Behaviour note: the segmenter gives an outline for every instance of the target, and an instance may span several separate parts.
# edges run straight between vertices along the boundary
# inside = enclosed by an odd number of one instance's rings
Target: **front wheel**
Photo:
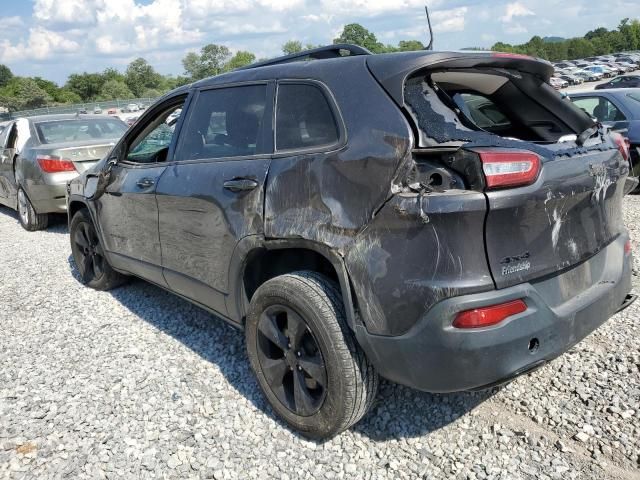
[[[246,340],[248,356],[253,370],[265,395],[277,414],[290,426],[309,438],[322,439],[338,434],[360,420],[371,406],[377,390],[378,375],[356,342],[346,322],[344,307],[339,289],[327,278],[314,272],[302,271],[280,276],[265,282],[256,292],[252,298],[246,324]]]
[[[34,208],[28,197],[22,187],[18,187],[17,194],[17,207],[20,225],[26,230],[31,232],[47,228],[49,220],[49,214],[38,214]]]
[[[126,277],[112,269],[107,260],[99,238],[90,217],[89,213],[85,208],[75,213],[70,225],[70,237],[72,253],[75,263],[81,276],[82,283],[96,290],[109,290],[123,283]]]

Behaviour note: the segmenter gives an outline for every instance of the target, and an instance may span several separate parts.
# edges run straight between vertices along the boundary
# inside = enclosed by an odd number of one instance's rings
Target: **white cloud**
[[[459,7],[454,9],[435,11],[431,14],[431,19],[434,32],[458,32],[464,30],[465,24],[465,16],[468,10],[468,7]]]
[[[0,24],[3,30],[10,29],[20,28],[25,26],[24,20],[19,16],[11,16],[9,17],[0,17]]]
[[[521,34],[526,33],[528,32],[527,28],[520,24],[520,23],[516,23],[505,27],[504,32],[510,35],[517,35]]]
[[[63,54],[77,51],[80,47],[78,43],[56,32],[50,31],[42,27],[34,27],[29,30],[29,36],[26,42],[20,42],[16,44],[12,44],[9,40],[4,40],[0,42],[0,61],[5,62],[10,62],[18,60],[47,60],[56,54]]]
[[[511,22],[515,17],[519,17],[534,16],[535,13],[519,2],[507,4],[505,15],[500,18],[502,22],[507,23]]]
[[[398,12],[409,9],[419,9],[422,11],[426,0],[321,0],[321,10],[325,11],[331,14],[356,14],[362,16],[371,16],[389,12]],[[430,8],[436,6],[439,2],[431,2]]]
[[[87,0],[36,0],[34,5],[33,14],[34,18],[47,23],[86,24],[95,22],[95,1]]]

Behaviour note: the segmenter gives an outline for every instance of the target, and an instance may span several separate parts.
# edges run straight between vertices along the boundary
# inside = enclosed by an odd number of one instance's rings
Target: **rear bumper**
[[[622,307],[631,288],[631,255],[625,255],[624,246],[629,237],[625,233],[592,258],[569,271],[538,282],[526,283],[504,289],[452,298],[439,303],[429,310],[408,333],[395,337],[370,335],[364,327],[355,329],[357,338],[382,377],[421,390],[436,392],[449,392],[478,389],[497,384],[538,367],[560,355],[588,335]],[[522,298],[528,306],[527,311],[508,319],[497,326],[479,329],[463,330],[451,327],[457,312]]]
[[[38,213],[62,213],[66,212],[66,181],[61,184],[48,185],[44,184],[38,185],[31,185],[27,192],[35,210]]]
[[[37,178],[32,178],[27,181],[25,190],[36,212],[40,214],[47,213],[64,213],[67,211],[66,196],[66,186],[68,182],[78,176],[78,172],[62,172],[51,174],[44,174]]]

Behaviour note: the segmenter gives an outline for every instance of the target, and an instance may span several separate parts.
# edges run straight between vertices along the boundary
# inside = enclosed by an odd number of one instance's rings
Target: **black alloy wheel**
[[[101,246],[96,232],[92,224],[85,221],[79,223],[78,227],[74,230],[73,240],[76,246],[78,254],[77,264],[82,278],[83,283],[87,284],[93,281],[99,280],[104,274],[104,265],[105,263],[104,252]]]
[[[73,258],[81,277],[82,283],[97,290],[109,290],[123,283],[127,277],[113,270],[109,264],[99,237],[87,209],[82,209],[74,214],[70,224],[70,239]]]
[[[271,389],[279,401],[292,412],[300,416],[310,416],[320,409],[326,396],[327,378],[326,366],[317,342],[302,317],[291,308],[281,305],[272,305],[263,312],[258,323],[258,360],[262,371]]]

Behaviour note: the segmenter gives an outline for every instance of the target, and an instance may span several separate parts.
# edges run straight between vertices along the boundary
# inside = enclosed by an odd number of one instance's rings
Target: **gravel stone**
[[[288,430],[273,414],[251,373],[244,350],[243,334],[198,308],[147,283],[136,280],[111,292],[97,292],[81,286],[70,255],[68,233],[63,216],[46,231],[29,233],[20,228],[15,213],[0,206],[0,470],[0,478],[149,479],[327,478],[354,479],[622,479],[640,478],[640,301],[618,314],[567,353],[533,373],[490,391],[441,395],[422,393],[384,381],[371,412],[354,428],[324,443],[313,443]],[[625,200],[624,218],[634,240],[640,238],[640,196],[627,196]],[[639,257],[634,258],[633,289],[640,292]]]

